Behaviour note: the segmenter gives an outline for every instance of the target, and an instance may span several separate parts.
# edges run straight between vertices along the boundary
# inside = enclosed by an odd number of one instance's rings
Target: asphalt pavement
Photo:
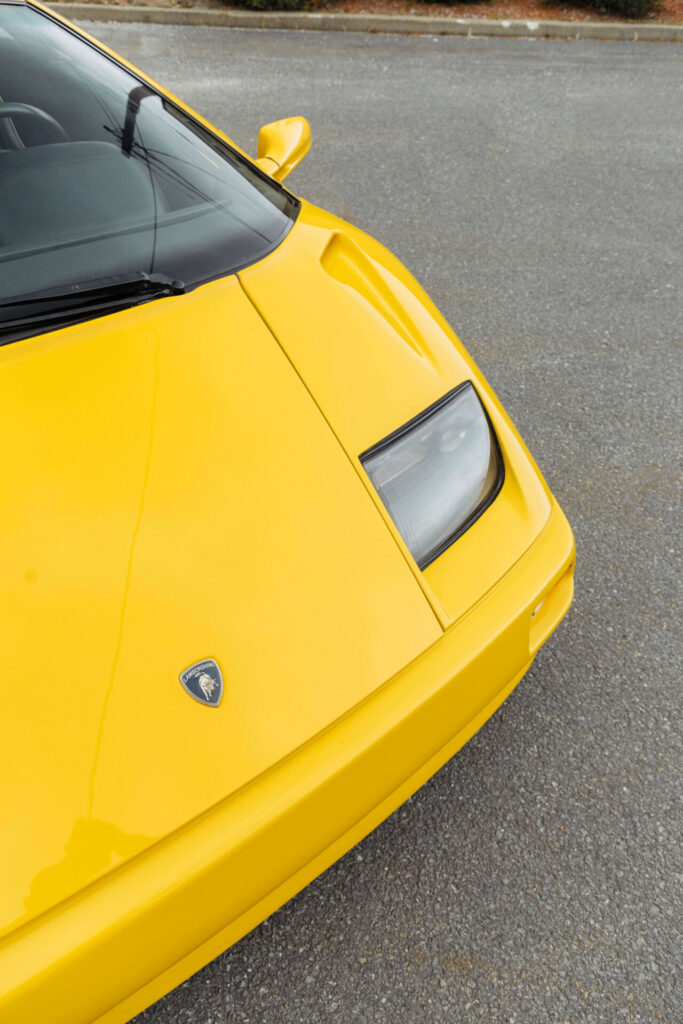
[[[578,551],[575,606],[512,696],[471,742],[387,822],[253,933],[135,1020],[137,1024],[346,1024],[353,1021],[389,1024],[586,1024],[683,1020],[680,975],[680,789],[680,465],[683,316],[683,46],[252,31],[88,23],[85,27],[192,104],[252,153],[260,124],[303,113],[313,125],[313,150],[288,182],[293,190],[361,225],[395,251],[428,289],[499,393],[574,526]]]

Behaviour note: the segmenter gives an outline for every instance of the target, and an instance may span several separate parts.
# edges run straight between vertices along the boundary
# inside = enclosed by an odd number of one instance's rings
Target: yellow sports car
[[[569,526],[501,405],[439,312],[399,261],[364,233],[291,195],[280,183],[310,147],[310,129],[302,117],[262,127],[255,160],[136,69],[37,4],[0,2],[0,313],[2,781],[1,785],[0,1020],[9,1024],[123,1023],[245,934],[377,825],[463,745],[509,694],[572,602],[574,546]]]

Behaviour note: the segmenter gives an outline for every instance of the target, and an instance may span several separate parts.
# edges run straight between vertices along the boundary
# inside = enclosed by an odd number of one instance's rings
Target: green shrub
[[[580,5],[587,7],[602,13],[611,13],[620,15],[625,18],[642,20],[656,9],[656,0],[581,0]]]
[[[577,6],[589,8],[603,14],[614,14],[629,19],[637,19],[641,20],[645,18],[656,9],[658,0],[574,0]],[[467,2],[467,0],[421,0],[426,3],[437,2],[452,5]],[[548,13],[552,18],[552,9]],[[258,0],[250,0],[250,2],[258,2]]]
[[[657,0],[575,0],[576,5],[589,8],[603,14],[609,13],[630,19],[643,19],[657,8]],[[253,10],[308,10],[317,8],[317,0],[231,0],[235,4]],[[436,2],[452,4],[464,3],[468,0],[436,0]],[[435,0],[423,0],[423,2],[435,2]]]
[[[279,10],[283,11],[292,10],[303,10],[310,9],[315,5],[309,0],[232,0],[236,5],[253,10],[263,11],[264,10]]]

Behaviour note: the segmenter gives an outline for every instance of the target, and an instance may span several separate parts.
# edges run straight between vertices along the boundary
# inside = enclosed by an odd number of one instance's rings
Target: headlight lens
[[[361,461],[406,544],[422,569],[440,554],[475,521],[496,496],[503,482],[503,464],[495,435],[472,383],[467,381],[405,425],[361,455]]]

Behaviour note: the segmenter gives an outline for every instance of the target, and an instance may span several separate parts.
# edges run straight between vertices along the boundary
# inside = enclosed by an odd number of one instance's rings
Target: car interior
[[[27,9],[0,5],[0,232],[0,302],[95,277],[102,278],[134,272],[159,272],[194,285],[252,262],[272,249],[292,225],[291,198],[252,169],[230,149],[123,69],[35,12],[29,14],[49,26],[44,34],[20,20]]]

